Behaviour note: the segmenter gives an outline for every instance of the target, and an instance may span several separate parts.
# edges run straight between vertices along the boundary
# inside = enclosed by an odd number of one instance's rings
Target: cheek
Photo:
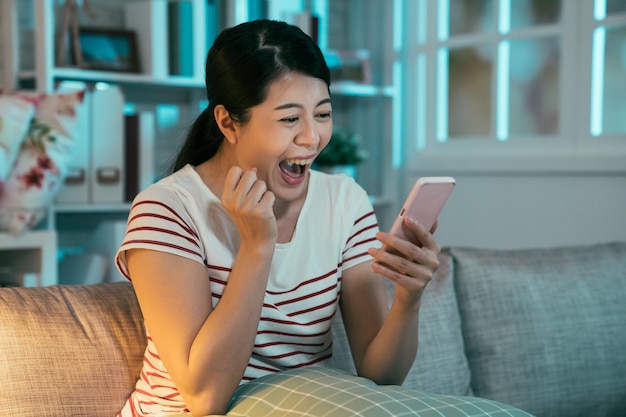
[[[280,157],[285,151],[285,146],[280,141],[268,137],[255,142],[255,146],[247,147],[245,151],[245,158],[256,166],[260,167],[265,164],[274,163],[274,159]]]
[[[332,125],[329,126],[331,127],[325,127],[320,133],[320,145],[325,147],[329,142],[331,138],[332,134]]]

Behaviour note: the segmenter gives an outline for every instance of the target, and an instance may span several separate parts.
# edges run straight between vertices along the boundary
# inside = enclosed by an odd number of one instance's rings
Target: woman
[[[173,173],[137,195],[130,213],[126,236],[116,258],[118,268],[133,284],[144,316],[148,338],[143,370],[135,388],[120,416],[184,413],[199,415],[224,413],[238,385],[267,374],[308,365],[324,365],[331,356],[331,321],[340,305],[358,374],[381,384],[401,384],[413,361],[417,347],[417,325],[421,294],[437,267],[439,247],[429,231],[414,222],[406,222],[414,237],[413,242],[398,240],[378,231],[375,215],[364,190],[346,176],[333,176],[311,170],[311,164],[330,139],[333,126],[329,70],[317,45],[297,27],[281,22],[262,20],[240,24],[221,33],[209,52],[206,65],[206,87],[209,106],[194,123],[176,161]],[[384,278],[394,281],[398,285],[391,308],[387,307]],[[381,242],[403,255],[399,257],[380,249]]]

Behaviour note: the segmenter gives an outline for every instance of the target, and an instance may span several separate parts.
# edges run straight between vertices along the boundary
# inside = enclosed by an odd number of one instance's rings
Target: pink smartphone
[[[417,180],[406,200],[400,212],[396,218],[390,230],[390,233],[406,240],[408,239],[404,231],[403,221],[406,216],[412,217],[425,226],[426,230],[431,230],[454,187],[456,183],[455,178],[442,176],[443,177],[422,177]]]

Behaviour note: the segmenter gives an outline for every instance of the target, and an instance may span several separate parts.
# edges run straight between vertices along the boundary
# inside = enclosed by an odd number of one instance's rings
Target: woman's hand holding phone
[[[377,237],[384,246],[379,249],[371,249],[369,253],[373,256],[372,269],[396,283],[396,295],[402,297],[404,302],[418,305],[423,290],[439,266],[438,256],[441,248],[433,236],[438,224],[437,218],[455,185],[455,180],[450,177],[426,177],[418,179],[396,219],[389,233],[379,232]]]

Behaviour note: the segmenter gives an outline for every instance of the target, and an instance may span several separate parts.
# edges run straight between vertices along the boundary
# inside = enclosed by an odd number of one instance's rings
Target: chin
[[[275,185],[271,190],[274,193],[276,198],[285,201],[293,201],[305,197],[308,186],[309,173],[307,171],[302,177],[297,180],[290,179],[286,181],[282,175]]]

